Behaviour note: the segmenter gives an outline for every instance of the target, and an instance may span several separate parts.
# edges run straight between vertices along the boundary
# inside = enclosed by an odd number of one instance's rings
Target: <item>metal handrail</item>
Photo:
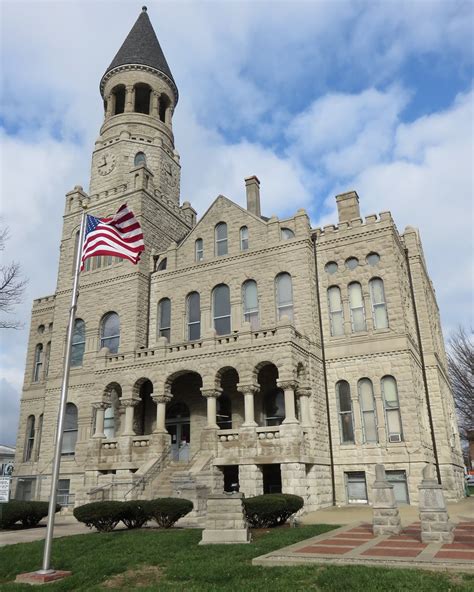
[[[131,488],[125,493],[124,498],[125,500],[132,491],[141,486],[143,490],[147,483],[152,479],[156,477],[156,475],[164,469],[164,464],[166,459],[170,457],[171,447],[169,444],[165,449],[160,456],[142,476],[138,480],[134,482]]]

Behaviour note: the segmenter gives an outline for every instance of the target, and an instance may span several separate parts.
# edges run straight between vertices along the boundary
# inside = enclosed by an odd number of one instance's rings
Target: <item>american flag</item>
[[[140,224],[136,219],[132,211],[124,203],[114,216],[109,218],[98,218],[87,214],[85,236],[82,252],[81,269],[83,271],[85,260],[90,257],[104,255],[114,256],[130,260],[135,264],[139,261],[141,253],[144,249],[143,233]]]

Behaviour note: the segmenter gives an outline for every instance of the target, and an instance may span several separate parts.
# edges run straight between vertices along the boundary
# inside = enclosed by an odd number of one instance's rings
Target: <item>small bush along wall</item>
[[[108,532],[114,529],[117,524],[121,521],[124,513],[123,507],[123,503],[119,501],[102,501],[98,502],[92,502],[75,508],[73,512],[76,519],[90,527],[94,527],[100,532]]]
[[[299,496],[288,494],[265,494],[243,500],[244,509],[249,526],[253,528],[265,528],[278,526],[285,523],[290,516],[294,514],[302,508],[304,504],[304,500]]]
[[[158,498],[149,502],[150,515],[157,523],[161,528],[169,528],[181,518],[189,513],[193,508],[193,503],[189,500],[178,498]]]
[[[19,521],[22,528],[31,528],[37,526],[41,520],[48,515],[49,502],[33,501],[26,501],[12,500],[8,502],[0,504],[0,529],[9,529],[14,527]],[[56,512],[60,511],[61,506],[57,503],[56,508]]]

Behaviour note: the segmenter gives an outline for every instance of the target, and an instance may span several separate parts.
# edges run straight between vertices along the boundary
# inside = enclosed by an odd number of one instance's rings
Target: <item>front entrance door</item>
[[[167,430],[171,437],[171,450],[172,460],[177,461],[187,462],[189,459],[190,433],[190,424],[189,411],[186,405],[180,403],[171,406],[167,414],[166,423]]]

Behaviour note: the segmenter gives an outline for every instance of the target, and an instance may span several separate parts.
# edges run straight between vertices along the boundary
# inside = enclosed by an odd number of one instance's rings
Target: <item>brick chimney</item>
[[[261,216],[260,199],[260,182],[257,176],[254,175],[249,177],[245,178],[246,191],[247,203],[247,210],[255,215],[259,217]]]
[[[339,222],[347,222],[355,218],[360,218],[359,197],[356,191],[351,191],[349,192],[343,193],[336,196],[336,200],[337,204]]]

